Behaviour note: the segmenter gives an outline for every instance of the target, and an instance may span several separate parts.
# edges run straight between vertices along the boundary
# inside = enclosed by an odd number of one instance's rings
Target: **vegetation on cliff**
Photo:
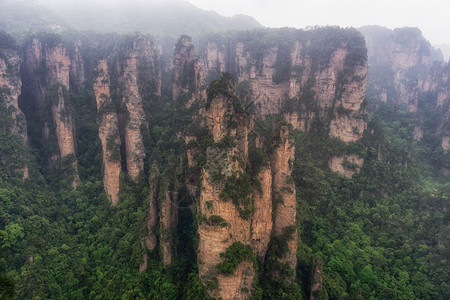
[[[0,93],[0,288],[5,287],[0,293],[11,297],[13,282],[18,299],[35,298],[93,298],[208,299],[205,289],[199,279],[196,252],[198,240],[194,200],[202,187],[198,185],[193,193],[188,185],[206,164],[206,152],[209,147],[228,148],[236,141],[224,139],[215,144],[210,132],[193,121],[211,98],[218,95],[230,96],[231,76],[211,84],[206,104],[186,108],[182,99],[173,99],[167,90],[145,110],[149,129],[143,136],[146,155],[146,168],[136,182],[123,174],[118,206],[112,207],[103,189],[98,128],[92,82],[96,61],[111,54],[114,47],[121,47],[115,35],[81,35],[81,49],[86,75],[86,87],[68,94],[76,126],[77,155],[81,184],[74,191],[65,176],[72,168],[70,157],[52,169],[48,167],[48,147],[54,147],[51,135],[47,146],[42,140],[42,120],[52,124],[48,112],[31,105],[30,94],[25,91],[20,102],[27,117],[30,145],[26,146],[21,138],[11,131],[11,117]],[[450,169],[450,153],[442,148],[434,130],[437,118],[442,112],[428,104],[433,97],[424,93],[421,99],[424,135],[420,142],[412,139],[417,116],[389,106],[382,106],[368,118],[368,128],[360,141],[347,143],[331,137],[323,121],[318,119],[308,132],[292,131],[295,144],[292,179],[296,186],[298,228],[286,227],[282,234],[272,238],[264,262],[256,261],[249,246],[236,242],[224,252],[218,268],[223,274],[231,274],[242,261],[248,260],[258,266],[253,297],[257,299],[279,299],[306,298],[310,293],[315,257],[323,261],[321,299],[449,299],[448,249],[449,245],[448,205],[450,198],[449,175],[442,175],[442,168]],[[178,226],[172,231],[174,258],[170,266],[163,266],[159,249],[148,250],[141,246],[146,230],[149,203],[148,168],[154,164],[159,165],[157,177],[163,187],[177,193]],[[230,176],[224,182],[222,197],[243,208],[244,217],[253,209],[247,202],[250,193],[256,186],[254,179],[268,162],[279,127],[286,124],[281,114],[255,121],[255,128],[249,135],[249,166],[238,176]],[[318,61],[327,61],[330,49],[347,40],[354,52],[346,62],[349,71],[365,59],[360,38],[353,30],[323,28],[316,31],[297,33],[313,37]],[[254,39],[264,31],[239,33],[239,42],[252,35],[254,44],[245,45],[257,56],[275,44],[284,46],[277,61],[274,84],[284,81],[288,73],[301,72],[302,66],[289,70],[288,50],[291,45],[290,30],[266,31],[266,40]],[[354,154],[364,157],[364,163],[351,179],[329,170],[330,157]],[[283,255],[295,229],[299,231],[298,267],[293,271],[276,260]],[[231,95],[234,111],[248,112],[243,98],[251,92],[244,83],[237,83],[238,95]],[[155,88],[147,73],[139,81],[146,101],[150,101]],[[213,214],[206,221],[219,230],[229,225],[222,217]],[[303,99],[307,109],[316,109],[311,90],[306,89]],[[198,150],[195,166],[187,167],[186,149]],[[291,283],[268,275],[295,273],[298,279]],[[144,254],[148,254],[147,269],[140,274],[139,269]],[[180,138],[180,132],[197,137],[187,144]],[[71,37],[56,37],[58,43],[63,41],[70,50]],[[30,179],[24,181],[22,167],[29,166]],[[287,111],[299,110],[293,102]],[[55,36],[47,36],[48,43],[55,42]],[[109,109],[119,110],[117,103]],[[109,63],[116,65],[112,56]]]

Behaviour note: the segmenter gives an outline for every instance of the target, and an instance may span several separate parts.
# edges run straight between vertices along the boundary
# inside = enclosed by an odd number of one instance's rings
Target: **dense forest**
[[[0,86],[0,235],[1,247],[0,270],[0,298],[32,299],[208,299],[207,289],[199,279],[197,257],[199,217],[195,208],[196,197],[187,192],[186,171],[195,174],[207,163],[206,154],[212,146],[227,148],[234,141],[225,139],[215,144],[210,134],[196,124],[195,105],[187,108],[185,104],[192,95],[193,73],[186,72],[183,84],[192,93],[173,95],[172,84],[173,75],[167,66],[174,53],[161,57],[161,95],[154,97],[154,82],[137,78],[149,100],[145,112],[149,130],[143,133],[146,158],[144,172],[135,180],[125,173],[120,174],[119,203],[113,207],[104,190],[99,125],[93,86],[98,60],[105,57],[110,65],[120,66],[122,49],[128,49],[134,35],[99,34],[70,32],[63,34],[31,34],[18,44],[4,32],[0,37],[0,59],[5,48],[24,53],[24,47],[36,36],[47,44],[63,44],[73,54],[77,43],[84,63],[86,85],[66,91],[66,104],[74,118],[77,165],[80,185],[73,189],[73,157],[69,156],[48,164],[51,154],[58,151],[54,135],[44,142],[42,135],[44,121],[51,123],[49,109],[37,107],[23,77],[25,87],[18,101],[27,121],[28,144],[13,130],[15,121],[5,100],[10,91]],[[450,152],[444,150],[435,131],[443,111],[432,105],[434,95],[420,94],[419,105],[423,136],[419,142],[413,138],[418,114],[386,103],[372,106],[371,90],[367,90],[364,104],[374,109],[363,115],[367,128],[359,141],[346,143],[330,134],[326,118],[314,118],[307,131],[292,128],[291,137],[295,146],[295,159],[292,163],[292,178],[296,189],[298,242],[296,280],[291,286],[266,276],[272,266],[254,258],[247,246],[235,242],[223,255],[225,261],[217,267],[225,274],[230,273],[245,259],[251,258],[259,268],[252,298],[258,299],[370,299],[450,299],[448,252],[450,245],[449,209],[450,191]],[[237,39],[248,42],[255,56],[276,44],[279,48],[273,84],[281,84],[297,72],[303,72],[302,66],[291,66],[292,38],[297,34],[315,38],[314,53],[318,65],[327,64],[333,45],[350,38],[351,60],[346,60],[347,71],[364,62],[365,54],[360,37],[352,39],[355,34],[333,28],[321,28],[316,32],[266,31],[256,30],[237,34]],[[160,189],[177,191],[178,224],[172,234],[175,254],[170,265],[162,264],[160,248],[148,251],[142,246],[142,238],[146,235],[152,176],[155,172]],[[281,126],[288,126],[281,113],[255,120],[257,133],[268,138],[262,150],[250,148],[250,175],[228,180],[223,198],[242,199],[247,197],[254,182],[255,166],[263,165],[273,146],[270,142]],[[210,100],[219,94],[233,99],[233,109],[242,114],[252,114],[255,109],[249,101],[246,82],[236,82],[236,75],[211,74],[206,83],[207,99],[203,109],[207,109]],[[365,160],[361,166],[346,160],[344,167],[355,174],[346,177],[329,169],[330,158],[337,155],[358,155]],[[283,100],[283,112],[288,112],[293,103],[305,111],[318,109],[311,89],[298,98]],[[197,139],[197,169],[184,167],[186,152],[193,145],[185,142],[179,132],[193,132]],[[282,236],[271,242],[267,260],[286,250]],[[147,270],[139,272],[144,253],[148,253]],[[112,95],[112,106],[120,112],[119,95]],[[223,219],[211,217],[205,221],[221,226]],[[321,288],[311,293],[311,287],[315,285],[319,271]],[[111,85],[119,84],[118,74],[111,73]],[[23,167],[28,167],[29,179],[23,177]],[[230,35],[215,35],[217,39],[228,40]],[[39,76],[45,77],[45,69]]]

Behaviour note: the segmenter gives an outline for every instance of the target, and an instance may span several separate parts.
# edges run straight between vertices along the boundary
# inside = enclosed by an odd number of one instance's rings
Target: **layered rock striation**
[[[378,106],[380,102],[389,103],[396,107],[403,107],[412,112],[417,112],[418,100],[421,89],[419,83],[426,75],[434,60],[442,61],[442,54],[431,47],[430,43],[423,37],[421,31],[416,28],[399,28],[392,30],[377,26],[367,26],[360,29],[364,36],[367,44],[370,70],[369,77],[369,88],[372,105]]]
[[[199,56],[195,54],[190,38],[181,37],[175,49],[173,94],[177,96],[182,94],[190,96],[184,99],[186,108],[198,107],[197,111],[192,111],[192,122],[205,130],[196,133],[188,130],[182,133],[188,146],[187,154],[189,166],[200,168],[200,192],[197,202],[199,244],[198,249],[199,277],[212,297],[226,299],[243,299],[250,298],[254,286],[253,282],[258,279],[256,260],[262,261],[265,269],[264,276],[289,284],[294,282],[298,239],[296,214],[297,206],[295,186],[291,176],[294,158],[294,148],[291,135],[293,129],[310,130],[319,122],[328,128],[330,135],[346,142],[351,142],[360,139],[366,127],[363,104],[367,71],[367,57],[363,37],[355,31],[343,31],[330,28],[342,38],[317,40],[321,32],[308,33],[301,31],[279,32],[295,39],[287,43],[282,39],[271,40],[269,32],[258,33],[253,37],[241,35],[204,41]],[[265,122],[272,123],[272,136],[267,138],[258,128]],[[268,116],[281,116],[286,121],[272,121]],[[234,265],[229,265],[229,258],[239,252],[241,257],[233,257]],[[329,45],[325,54],[316,51],[325,45]],[[211,139],[206,146],[200,142]]]
[[[225,71],[229,72],[238,80],[240,92],[246,92],[249,99],[255,103],[258,117],[284,112],[287,119],[296,129],[309,130],[315,117],[320,119],[330,130],[330,135],[348,142],[360,139],[367,125],[362,117],[364,111],[363,105],[367,72],[366,50],[363,37],[357,32],[333,28],[325,28],[333,33],[323,38],[326,33],[320,30],[311,32],[295,31],[278,31],[279,38],[274,38],[269,31],[256,32],[253,36],[240,35],[207,42],[201,51],[202,78],[207,81]],[[318,51],[324,48],[328,51]]]
[[[134,180],[144,171],[144,164],[145,152],[142,134],[141,130],[148,130],[148,124],[146,115],[146,111],[149,111],[150,104],[156,100],[160,95],[161,79],[158,69],[157,55],[156,48],[153,41],[143,35],[139,35],[129,41],[125,40],[123,46],[123,51],[119,52],[119,56],[117,64],[117,72],[118,76],[117,83],[120,102],[124,112],[122,117],[123,121],[126,166],[128,175]]]
[[[7,124],[7,129],[20,136],[24,144],[28,144],[28,139],[25,116],[19,107],[19,96],[21,95],[22,83],[20,71],[21,58],[14,41],[4,33],[0,32],[0,38],[3,42],[0,42],[0,101],[1,109],[6,111],[6,119],[10,119],[10,124]],[[29,174],[28,165],[24,165],[20,170],[23,174],[23,179],[29,179]]]
[[[449,67],[443,60],[442,53],[438,50],[434,49],[417,28],[404,28],[392,30],[376,26],[368,26],[360,29],[364,35],[367,43],[370,67],[367,96],[370,100],[372,110],[377,109],[382,102],[397,108],[402,108],[414,114],[416,118],[416,123],[412,135],[415,140],[421,140],[426,132],[430,131],[441,140],[441,145],[444,150],[448,150],[448,142],[449,131],[446,124],[449,114],[448,106],[450,96]],[[424,126],[424,123],[435,123],[430,129],[430,125]]]
[[[63,159],[67,157],[72,161],[72,165],[75,171],[72,182],[72,186],[77,187],[79,179],[77,171],[77,163],[75,149],[75,127],[68,93],[70,88],[69,81],[70,75],[71,61],[66,49],[60,39],[54,36],[45,36],[39,37],[35,36],[28,41],[25,47],[25,54],[23,66],[24,78],[24,87],[28,93],[33,95],[33,106],[39,109],[44,110],[49,114],[46,116],[40,116],[43,125],[42,134],[45,140],[49,140],[49,134],[54,134],[56,138],[58,149],[52,149],[49,154],[49,159],[53,162],[58,158]]]
[[[206,161],[201,169],[201,188],[197,206],[199,217],[198,233],[199,237],[198,254],[199,276],[212,297],[226,299],[250,299],[258,275],[256,260],[264,261],[270,250],[270,242],[276,242],[282,235],[288,251],[271,255],[279,264],[287,264],[292,271],[296,268],[297,234],[296,227],[296,207],[295,188],[293,181],[289,179],[291,175],[294,150],[289,134],[289,125],[275,127],[277,132],[273,141],[263,137],[269,147],[265,150],[248,137],[255,135],[254,124],[254,116],[243,100],[237,97],[233,80],[230,75],[225,73],[219,80],[213,82],[208,90],[208,97],[201,121],[211,138],[211,144],[205,149]],[[270,276],[281,276],[274,267]],[[261,160],[255,159],[255,155],[262,155]],[[293,274],[287,281],[295,279]]]
[[[104,188],[113,205],[117,204],[119,199],[118,197],[120,185],[121,164],[120,161],[120,149],[121,143],[119,131],[119,121],[112,102],[110,90],[110,77],[109,75],[107,61],[103,59],[98,62],[96,70],[97,75],[94,79],[93,87],[97,105],[98,124],[99,128],[98,133],[102,146],[104,172],[103,179]]]
[[[1,45],[0,51],[0,86],[2,98],[2,103],[9,112],[13,121],[12,128],[13,132],[21,136],[24,142],[27,143],[28,139],[27,133],[26,122],[24,115],[19,107],[18,101],[21,93],[22,83],[20,72],[20,67],[21,59],[17,50],[13,44],[10,45]]]

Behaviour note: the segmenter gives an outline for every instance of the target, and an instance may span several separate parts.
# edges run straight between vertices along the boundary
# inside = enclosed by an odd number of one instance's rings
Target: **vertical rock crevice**
[[[5,35],[6,36],[1,36],[3,42],[0,46],[0,104],[6,113],[11,122],[9,130],[20,136],[24,144],[28,144],[28,137],[25,116],[19,107],[19,96],[21,95],[22,85],[20,70],[21,59],[14,42],[10,37]],[[28,165],[25,164],[20,170],[23,174],[23,179],[29,179],[29,172]],[[0,32],[0,36],[4,34]]]
[[[49,134],[55,134],[57,143],[58,150],[54,149],[50,150],[49,157],[51,163],[58,158],[62,159],[66,158],[70,160],[74,170],[72,185],[75,188],[79,182],[75,149],[75,126],[70,104],[69,93],[70,86],[69,85],[71,62],[66,50],[61,41],[54,36],[32,37],[25,47],[25,58],[23,66],[25,77],[25,82],[24,86],[27,90],[28,94],[33,96],[34,106],[38,109],[45,109],[49,108],[49,113],[51,120],[47,119],[40,120],[43,125],[43,129],[42,133],[45,140],[49,140]]]
[[[130,39],[124,41],[120,51],[116,54],[119,59],[116,66],[117,78],[117,90],[122,108],[123,137],[124,143],[126,168],[129,176],[136,181],[139,175],[144,171],[145,161],[145,152],[143,136],[143,131],[148,132],[149,128],[147,116],[158,102],[161,94],[161,76],[158,64],[158,59],[157,50],[154,42],[145,36],[138,35]]]
[[[104,172],[103,173],[103,182],[105,190],[113,206],[116,206],[119,200],[118,196],[120,187],[120,176],[121,172],[120,155],[120,144],[119,125],[118,118],[113,105],[110,92],[110,79],[106,60],[102,59],[98,63],[96,70],[93,87],[97,105],[97,116],[99,124],[99,129],[98,133],[102,147]]]
[[[273,176],[272,185],[272,189],[274,208],[272,238],[271,242],[286,245],[273,245],[277,247],[285,248],[284,253],[276,253],[278,257],[277,259],[279,263],[288,265],[293,273],[289,276],[288,280],[292,281],[295,277],[295,271],[297,263],[297,250],[298,244],[297,223],[296,216],[297,208],[295,184],[291,176],[294,158],[295,150],[290,137],[290,130],[288,126],[281,126],[279,136],[275,142],[274,149],[271,158],[271,167]],[[280,276],[279,271],[276,266],[273,276]]]

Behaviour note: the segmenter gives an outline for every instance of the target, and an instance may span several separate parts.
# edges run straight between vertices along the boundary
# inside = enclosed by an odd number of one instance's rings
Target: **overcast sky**
[[[450,43],[450,0],[328,0],[187,0],[200,8],[215,11],[223,15],[230,16],[238,14],[244,14],[252,16],[265,26],[274,27],[291,27],[302,28],[315,25],[339,25],[345,27],[359,27],[365,25],[381,25],[391,28],[409,26],[418,27],[422,30],[424,37],[434,44]]]

